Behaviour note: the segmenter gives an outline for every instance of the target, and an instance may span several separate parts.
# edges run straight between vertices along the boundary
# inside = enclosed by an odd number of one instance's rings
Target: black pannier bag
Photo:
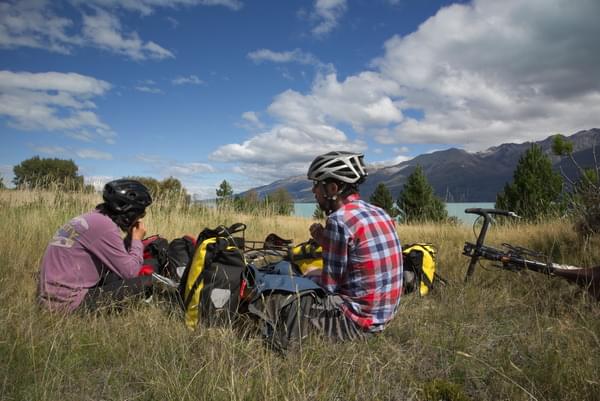
[[[243,223],[236,223],[230,227],[220,226],[214,229],[204,229],[199,235],[196,241],[197,246],[191,263],[184,272],[180,282],[179,290],[183,303],[186,325],[193,330],[200,323],[208,325],[226,324],[231,323],[235,317],[240,301],[240,285],[242,272],[245,266],[244,251],[244,239],[243,234],[246,227]],[[233,235],[242,233],[242,237]]]

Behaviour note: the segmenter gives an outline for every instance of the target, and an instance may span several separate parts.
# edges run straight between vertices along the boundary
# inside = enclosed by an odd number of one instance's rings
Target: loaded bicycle
[[[486,235],[494,216],[503,216],[509,218],[520,218],[514,212],[498,209],[470,208],[465,210],[465,213],[476,214],[482,218],[483,222],[475,243],[465,242],[462,254],[470,258],[465,278],[465,283],[471,279],[478,263],[482,260],[493,262],[492,265],[505,270],[516,272],[530,270],[552,276],[560,277],[568,281],[573,282],[587,289],[596,299],[600,301],[600,266],[589,268],[553,263],[548,256],[527,248],[507,243],[503,243],[501,248],[493,247],[485,244]]]

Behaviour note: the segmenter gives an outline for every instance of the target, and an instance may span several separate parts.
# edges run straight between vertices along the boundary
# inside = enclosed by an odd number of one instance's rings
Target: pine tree
[[[397,205],[401,212],[404,222],[419,222],[430,221],[437,222],[447,220],[448,216],[447,211],[443,202],[440,198],[435,195],[432,187],[429,183],[420,165],[417,165],[414,171],[408,178],[401,192],[397,201]]]
[[[217,199],[217,205],[222,205],[223,203],[227,203],[228,201],[232,200],[233,194],[233,189],[231,185],[225,180],[223,180],[219,186],[216,191]]]
[[[576,177],[569,177],[563,174],[564,179],[567,184],[565,198],[569,205],[569,210],[574,222],[576,232],[585,237],[600,233],[600,167],[594,157],[594,163],[590,166],[583,166],[578,163],[573,154],[573,144],[566,139],[561,135],[555,135],[554,138],[552,148],[555,155],[567,157],[575,168],[576,172]]]
[[[543,217],[561,212],[564,208],[561,198],[563,186],[563,180],[559,173],[553,171],[551,161],[538,145],[532,144],[531,148],[522,155],[513,174],[513,182],[506,184],[503,191],[496,196],[496,208],[513,211],[527,221],[535,221]]]
[[[387,187],[384,183],[379,183],[370,197],[369,200],[370,203],[383,209],[392,217],[396,217],[397,213],[394,205],[394,201],[391,193]]]

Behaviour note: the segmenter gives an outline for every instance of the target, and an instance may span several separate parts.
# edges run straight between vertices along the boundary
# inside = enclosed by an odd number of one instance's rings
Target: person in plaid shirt
[[[304,296],[292,301],[272,297],[270,310],[281,310],[278,318],[283,327],[278,340],[283,346],[306,337],[313,330],[330,338],[343,341],[365,338],[382,331],[396,314],[402,292],[403,267],[401,246],[392,218],[383,210],[360,199],[358,188],[367,175],[362,154],[336,151],[321,155],[314,159],[308,170],[308,178],[313,181],[313,192],[320,207],[328,216],[325,226],[315,222],[310,228],[311,235],[323,248],[323,270],[315,269],[307,275],[325,289],[326,296]],[[278,309],[276,303],[287,305]]]

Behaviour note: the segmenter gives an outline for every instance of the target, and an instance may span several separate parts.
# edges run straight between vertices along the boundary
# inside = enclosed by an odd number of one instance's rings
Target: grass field
[[[34,301],[38,267],[46,245],[56,229],[72,217],[89,210],[101,199],[96,195],[11,191],[0,191],[0,223],[4,232],[0,247],[0,400],[477,400],[600,400],[600,306],[576,286],[535,273],[518,274],[478,267],[472,283],[462,284],[468,260],[461,254],[464,241],[475,239],[471,228],[451,225],[398,226],[402,243],[425,241],[437,245],[439,271],[452,284],[428,297],[403,296],[399,314],[383,334],[366,342],[337,344],[314,337],[295,352],[282,357],[264,348],[260,339],[225,329],[186,330],[179,312],[160,303],[139,303],[122,313],[93,316],[59,316],[39,309]],[[270,231],[299,242],[307,239],[309,219],[268,215],[244,215],[160,204],[152,206],[145,220],[149,235],[157,232],[170,239],[220,224],[247,223],[247,239],[263,239]],[[513,242],[551,254],[555,261],[578,265],[600,264],[600,239],[582,243],[572,231],[569,221],[553,221],[545,224],[495,227],[490,234],[490,243]]]

